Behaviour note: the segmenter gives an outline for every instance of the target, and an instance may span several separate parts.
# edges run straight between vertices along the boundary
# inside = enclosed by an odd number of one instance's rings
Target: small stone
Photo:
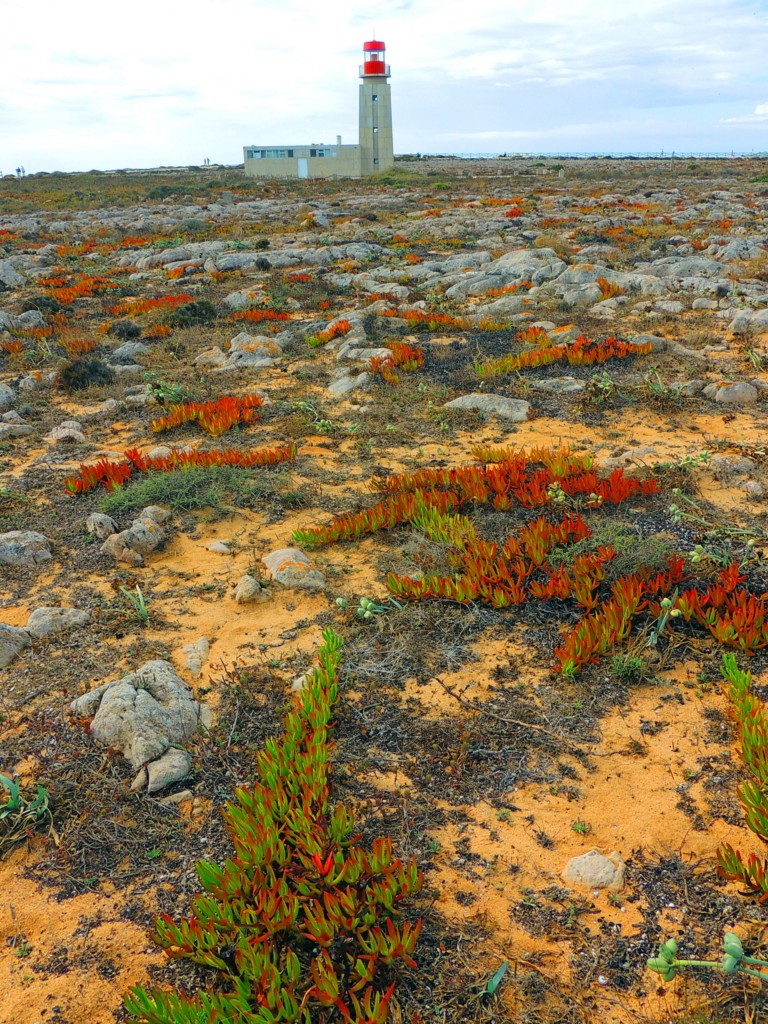
[[[716,392],[714,397],[716,402],[721,404],[740,405],[752,404],[758,400],[758,391],[753,385],[746,382],[739,382],[731,384],[726,384],[719,387]]]
[[[228,555],[231,554],[231,548],[225,541],[213,541],[208,545],[207,550],[214,552]]]
[[[151,794],[159,791],[171,784],[185,779],[191,772],[193,764],[193,759],[187,751],[176,747],[171,747],[162,757],[148,764],[146,771],[147,779],[147,792]]]
[[[531,407],[529,403],[523,400],[506,398],[501,396],[478,393],[472,393],[458,398],[446,404],[443,408],[476,411],[490,415],[494,415],[512,422],[524,422],[530,417]]]
[[[25,628],[33,637],[38,638],[68,629],[82,627],[90,621],[91,616],[89,611],[69,608],[53,607],[40,607],[32,612],[27,621]]]
[[[50,542],[41,534],[34,531],[16,531],[8,532],[0,535],[0,564],[23,566],[33,566],[51,560]]]
[[[754,480],[750,480],[745,483],[745,492],[748,497],[753,500],[761,500],[765,494],[765,490],[762,484]]]
[[[210,647],[208,641],[204,636],[194,642],[186,645],[181,649],[185,657],[185,666],[194,678],[199,678],[202,672],[203,664],[208,660]]]
[[[756,463],[748,457],[735,455],[715,455],[710,458],[708,465],[716,479],[722,482],[728,481],[739,476],[748,476],[756,470]]]
[[[264,601],[268,599],[267,588],[261,585],[260,581],[250,575],[247,574],[240,579],[235,588],[234,598],[237,603],[241,604],[259,601]]]
[[[15,659],[22,650],[31,645],[31,638],[28,632],[23,629],[0,623],[0,668],[6,667]]]
[[[194,797],[193,791],[186,789],[159,799],[158,803],[168,806],[176,805],[188,800],[192,800]]]
[[[624,882],[625,866],[618,853],[614,851],[607,857],[594,849],[586,853],[575,857],[568,861],[562,873],[563,877],[568,883],[582,885],[591,889],[607,888],[613,891],[618,891]]]
[[[328,390],[332,396],[339,398],[343,397],[355,390],[365,386],[370,381],[370,374],[363,372],[354,377],[344,376],[333,382],[328,386]]]
[[[86,528],[88,533],[94,535],[100,540],[104,540],[118,531],[117,525],[113,519],[105,514],[97,513],[92,513],[86,521]]]
[[[0,382],[0,412],[6,411],[15,405],[16,399],[15,393],[9,385]]]
[[[80,425],[76,428],[62,423],[61,425],[53,429],[47,434],[45,439],[52,443],[60,443],[64,442],[77,443],[84,443],[86,439],[81,429],[79,429]]]

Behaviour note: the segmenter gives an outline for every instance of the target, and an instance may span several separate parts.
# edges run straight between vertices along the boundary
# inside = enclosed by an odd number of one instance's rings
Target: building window
[[[373,129],[374,134],[377,134],[379,130],[378,126],[374,126]]]
[[[373,94],[372,97],[372,102],[377,102],[378,100],[378,96],[377,94]]]
[[[293,158],[294,156],[294,151],[293,149],[289,149],[288,151],[287,149],[287,154],[288,158]]]
[[[316,157],[317,155],[317,150],[315,149],[310,149],[310,157]]]
[[[373,160],[373,164],[376,165],[379,163],[379,159],[378,158],[374,158]]]

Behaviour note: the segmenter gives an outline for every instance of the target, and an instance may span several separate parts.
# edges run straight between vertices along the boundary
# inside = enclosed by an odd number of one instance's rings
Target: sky
[[[242,162],[244,144],[273,146],[357,140],[358,69],[365,39],[384,39],[390,64],[395,153],[735,152],[768,152],[768,0],[387,0],[383,3],[348,0],[132,0],[124,5],[93,0],[0,0],[0,173],[102,169]]]

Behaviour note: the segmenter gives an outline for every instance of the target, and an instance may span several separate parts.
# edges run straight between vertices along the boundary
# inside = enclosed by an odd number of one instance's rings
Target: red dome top
[[[364,42],[363,47],[364,51],[380,51],[385,50],[385,45],[384,41],[374,40]]]

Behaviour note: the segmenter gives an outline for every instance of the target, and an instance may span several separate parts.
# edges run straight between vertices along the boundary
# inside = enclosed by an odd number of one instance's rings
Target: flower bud
[[[660,604],[661,608],[665,611],[671,609],[672,603],[671,599],[667,598],[663,598]]]
[[[647,961],[647,965],[649,969],[661,975],[664,981],[669,981],[673,980],[677,973],[677,968],[670,963],[665,959],[661,957],[652,958]]]
[[[670,962],[674,960],[678,951],[678,942],[673,938],[669,938],[659,947],[659,956]]]
[[[739,967],[740,959],[741,958],[726,954],[723,959],[721,966],[723,972],[729,974],[736,973]]]
[[[742,942],[734,932],[727,932],[724,937],[724,950],[726,955],[732,956],[740,959],[744,956]]]

